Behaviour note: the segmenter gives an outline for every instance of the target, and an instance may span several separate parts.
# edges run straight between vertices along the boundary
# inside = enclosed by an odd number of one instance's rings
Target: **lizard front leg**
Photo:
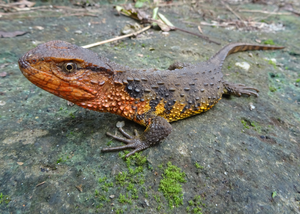
[[[127,153],[126,158],[132,155],[137,152],[148,148],[157,144],[164,139],[171,133],[172,129],[172,127],[169,122],[165,119],[159,116],[154,116],[156,117],[151,118],[149,125],[146,128],[143,134],[139,136],[135,130],[135,137],[131,136],[125,132],[122,128],[123,127],[119,127],[119,131],[127,138],[122,138],[114,135],[108,132],[106,134],[112,137],[117,140],[118,140],[127,144],[127,145],[116,147],[106,148],[102,149],[102,152],[106,152],[123,150],[128,149],[135,149],[128,154]]]

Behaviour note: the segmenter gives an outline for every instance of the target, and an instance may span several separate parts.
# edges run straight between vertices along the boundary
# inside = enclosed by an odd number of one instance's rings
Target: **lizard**
[[[116,151],[127,149],[133,149],[127,154],[126,158],[137,152],[158,144],[166,138],[172,131],[171,122],[186,118],[209,110],[221,99],[223,94],[239,96],[244,95],[251,95],[258,96],[258,89],[240,84],[230,83],[223,79],[222,66],[225,59],[228,55],[239,51],[258,50],[273,50],[285,48],[274,46],[256,45],[244,43],[231,43],[219,50],[215,55],[205,62],[201,62],[193,64],[179,63],[174,63],[167,70],[153,69],[134,69],[120,65],[87,49],[62,41],[56,40],[42,44],[31,50],[21,57],[18,62],[20,70],[27,79],[37,86],[57,96],[67,100],[79,106],[96,111],[114,113],[146,127],[145,131],[140,136],[135,129],[135,135],[132,136],[123,130],[122,126],[117,126],[123,137],[119,137],[108,132],[106,134],[111,137],[126,144],[122,146],[103,148],[102,152]]]

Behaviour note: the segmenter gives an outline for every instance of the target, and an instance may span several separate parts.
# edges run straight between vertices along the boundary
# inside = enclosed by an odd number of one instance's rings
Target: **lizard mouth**
[[[88,88],[85,84],[75,81],[66,81],[57,77],[51,69],[44,69],[43,71],[43,66],[40,66],[40,70],[34,67],[30,64],[30,52],[21,57],[18,62],[19,67],[24,76],[31,82],[41,88],[55,95],[68,100],[72,102],[78,101],[87,100],[94,98],[97,92]]]

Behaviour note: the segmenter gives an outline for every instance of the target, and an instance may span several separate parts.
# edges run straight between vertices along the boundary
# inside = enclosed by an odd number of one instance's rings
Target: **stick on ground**
[[[99,42],[83,46],[81,47],[85,48],[89,48],[101,45],[107,43],[119,40],[125,38],[133,36],[141,33],[149,29],[150,27],[151,29],[151,25],[148,26],[136,32],[122,36],[107,40],[106,40]]]

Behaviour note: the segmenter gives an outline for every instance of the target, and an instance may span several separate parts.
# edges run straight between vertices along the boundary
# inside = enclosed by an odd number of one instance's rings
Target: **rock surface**
[[[128,22],[136,22],[124,16],[117,16],[111,5],[101,5],[95,16],[81,16],[74,6],[63,13],[60,9],[42,11],[38,10],[0,18],[1,30],[10,31],[20,30],[31,32],[15,38],[0,38],[0,69],[8,74],[0,78],[0,213],[180,213],[184,213],[195,208],[188,202],[200,195],[203,203],[199,205],[203,213],[300,213],[300,79],[300,18],[293,14],[285,15],[272,15],[256,13],[238,13],[245,17],[262,17],[266,23],[284,25],[277,31],[229,29],[221,27],[201,26],[203,33],[225,45],[231,42],[245,42],[257,44],[257,40],[273,40],[275,44],[285,46],[284,51],[259,51],[233,54],[227,58],[223,66],[223,72],[226,80],[256,87],[260,90],[260,97],[225,97],[212,109],[206,113],[173,123],[173,133],[158,146],[142,152],[148,158],[142,172],[131,181],[135,186],[137,194],[128,187],[118,184],[116,176],[127,172],[128,164],[116,153],[101,153],[101,149],[109,144],[113,146],[121,144],[104,135],[108,131],[114,132],[116,123],[123,120],[118,116],[86,110],[76,106],[68,106],[67,102],[44,91],[29,82],[18,69],[17,61],[20,56],[40,43],[57,39],[64,40],[81,46],[118,36],[120,31]],[[180,31],[170,31],[168,38],[158,30],[151,29],[138,37],[96,47],[91,50],[116,62],[137,68],[148,67],[166,69],[172,62],[177,61],[192,63],[206,60],[218,51],[221,47]],[[196,32],[197,26],[205,15],[207,24],[215,18],[236,20],[235,16],[218,1],[190,5],[183,5],[168,7],[161,7],[160,11],[176,26]],[[186,182],[181,184],[183,193],[183,204],[171,210],[168,205],[166,198],[159,190],[159,184],[166,165],[169,161],[186,173]],[[243,4],[243,9],[274,11],[275,5]],[[125,128],[129,133],[136,129],[141,133],[144,128],[127,120]],[[247,72],[233,65],[241,60],[250,64],[250,68]],[[120,202],[120,194],[127,195],[133,202]],[[264,58],[276,58],[276,64],[264,60]],[[251,102],[256,107],[252,111],[248,108]],[[42,30],[33,26],[42,26]]]

